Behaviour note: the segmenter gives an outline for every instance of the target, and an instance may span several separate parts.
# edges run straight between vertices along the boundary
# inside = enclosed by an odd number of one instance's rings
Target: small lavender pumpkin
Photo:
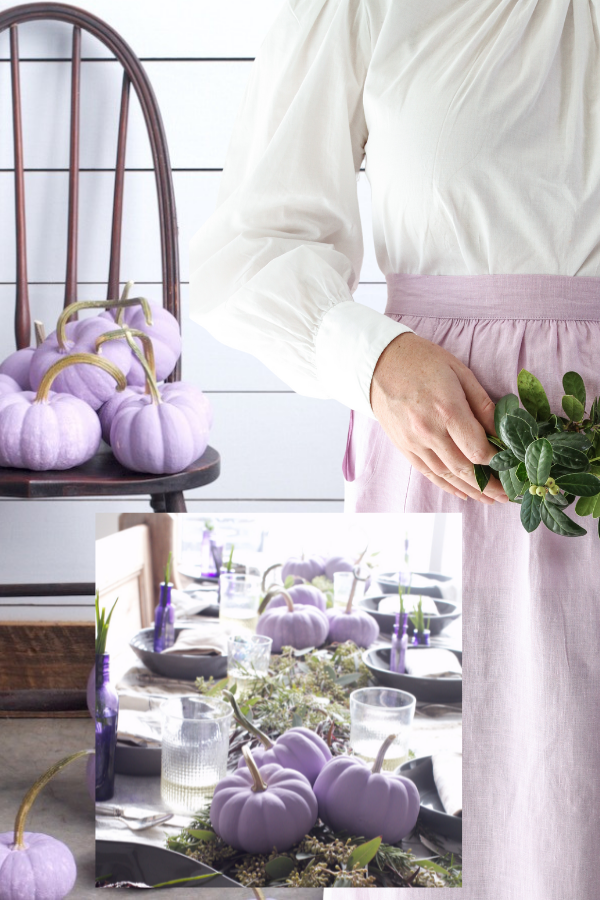
[[[69,894],[75,883],[77,870],[73,855],[65,844],[49,835],[24,831],[27,815],[35,799],[45,784],[68,764],[93,752],[86,750],[71,755],[61,760],[45,772],[25,795],[16,817],[14,832],[0,834],[0,899],[5,900],[61,900]]]
[[[379,634],[379,625],[371,615],[359,609],[353,610],[353,601],[357,584],[360,578],[356,570],[345,610],[338,608],[328,609],[326,613],[329,621],[329,628],[328,639],[332,642],[343,643],[347,641],[351,641],[358,646],[366,649],[376,640]]]
[[[31,390],[32,386],[30,380],[30,368],[35,348],[31,347],[27,347],[16,351],[9,355],[0,365],[0,374],[9,376],[15,380],[23,390]]]
[[[417,821],[420,803],[419,792],[412,781],[397,774],[380,771],[386,752],[396,736],[391,734],[382,745],[372,768],[357,757],[345,756],[335,757],[323,768],[314,785],[314,790],[319,806],[319,818],[334,831],[343,831],[363,837],[368,840],[380,836],[386,844],[395,844],[410,833]]]
[[[309,584],[302,584],[289,587],[287,592],[295,605],[299,604],[313,606],[325,612],[327,603],[325,595],[317,588]],[[269,609],[279,607],[287,606],[285,598],[278,588],[274,588],[267,593],[269,598],[266,608]]]
[[[273,764],[262,766],[259,771],[248,747],[242,748],[248,768],[241,768],[221,780],[215,789],[210,811],[211,821],[216,833],[230,846],[248,853],[270,853],[275,847],[280,853],[288,850],[308,833],[317,820],[317,801],[309,781],[299,772]]]
[[[131,330],[144,332],[152,341],[155,359],[156,379],[160,381],[168,377],[173,370],[181,354],[182,344],[180,328],[176,318],[162,306],[155,304],[149,304],[151,315],[149,323],[143,308],[133,306],[125,309],[122,306],[100,316],[110,318],[120,325],[127,325]],[[138,359],[133,355],[127,378],[128,384],[143,387],[145,383],[145,373]]]
[[[325,764],[332,758],[330,749],[321,737],[309,729],[302,727],[297,727],[290,729],[278,737],[274,742],[255,725],[248,720],[241,711],[234,696],[226,690],[223,696],[231,703],[236,721],[250,733],[259,739],[264,747],[253,750],[253,756],[258,767],[270,764],[276,764],[299,772],[305,776],[312,785]],[[248,766],[243,755],[238,762],[238,769]]]
[[[15,379],[8,375],[4,374],[0,374],[0,395],[12,393],[18,393],[22,391],[21,387]]]
[[[306,581],[310,582],[316,577],[324,574],[323,561],[322,557],[313,556],[306,559],[304,558],[291,557],[283,564],[281,576],[284,583],[289,576],[294,576],[299,582]]]
[[[93,410],[83,401],[69,394],[50,392],[50,386],[66,367],[87,365],[101,368],[115,380],[120,388],[126,387],[123,374],[108,361],[89,354],[75,354],[54,364],[44,377],[36,393],[31,392],[11,393],[0,396],[0,466],[29,469],[39,471],[68,469],[86,462],[97,452],[100,442],[100,424]]]
[[[279,653],[283,646],[289,646],[299,649],[321,646],[325,641],[330,627],[326,614],[316,607],[299,605],[295,606],[290,594],[283,589],[280,594],[285,598],[286,606],[267,609],[259,618],[255,632],[272,638],[272,652]]]
[[[333,575],[337,572],[353,572],[356,564],[346,557],[341,557],[337,556],[326,559],[324,565],[324,573],[329,580],[333,582]]]

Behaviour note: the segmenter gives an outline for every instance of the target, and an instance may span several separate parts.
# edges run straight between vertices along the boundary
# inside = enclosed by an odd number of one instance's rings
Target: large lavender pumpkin
[[[394,773],[380,772],[385,753],[396,736],[391,734],[382,745],[372,769],[357,757],[337,756],[325,765],[314,784],[314,790],[319,806],[319,818],[334,831],[343,831],[369,839],[381,836],[385,844],[395,844],[410,833],[418,819],[420,800],[418,790],[412,781]]]
[[[302,558],[292,557],[283,564],[281,576],[284,582],[290,576],[297,578],[300,582],[304,580],[309,582],[318,576],[324,574],[323,561],[321,557],[314,556],[306,559]]]
[[[50,386],[64,368],[72,365],[81,368],[83,364],[101,368],[113,378],[122,389],[125,385],[124,376],[111,364],[92,355],[78,354],[70,358],[61,360],[50,369],[42,381],[37,392],[10,393],[0,396],[0,465],[39,471],[68,469],[86,462],[97,452],[100,442],[101,430],[98,418],[90,407],[83,401],[69,394],[50,392]]]
[[[275,847],[280,853],[288,850],[308,833],[317,820],[317,801],[309,781],[299,772],[272,764],[257,768],[249,750],[246,745],[243,750],[248,766],[228,775],[216,785],[210,811],[211,821],[216,833],[228,844],[237,849],[250,853],[269,854]]]
[[[327,614],[329,621],[329,633],[328,637],[331,642],[343,643],[347,641],[351,641],[358,646],[366,649],[372,645],[379,635],[379,626],[375,619],[368,613],[358,609],[348,611],[344,609],[335,608],[327,610]]]
[[[9,376],[15,380],[23,390],[31,390],[32,386],[30,380],[30,368],[35,348],[31,347],[27,347],[13,352],[0,364],[0,374]]]
[[[51,366],[60,360],[81,353],[95,354],[97,341],[100,336],[106,333],[110,326],[107,321],[98,317],[94,317],[80,321],[69,323],[51,334],[35,351],[31,362],[30,377],[33,390],[37,390],[44,376]],[[115,384],[113,379],[107,372],[87,366],[71,366],[61,373],[55,381],[54,390],[71,394],[86,402],[95,411],[115,393]],[[131,354],[127,346],[120,342],[114,342],[102,349],[101,356],[111,362],[127,376],[131,364]]]
[[[289,587],[287,592],[292,599],[294,605],[299,604],[313,606],[325,612],[327,603],[325,595],[317,588],[309,584],[303,584]],[[268,609],[279,607],[287,606],[286,600],[282,593],[276,588],[268,593],[272,595],[266,607]]]
[[[286,606],[267,609],[259,618],[256,628],[256,633],[272,637],[272,652],[279,653],[284,645],[300,649],[320,646],[325,642],[329,628],[329,624],[326,614],[316,607],[299,605],[295,606],[292,599],[287,591],[281,591],[282,595],[286,600]]]

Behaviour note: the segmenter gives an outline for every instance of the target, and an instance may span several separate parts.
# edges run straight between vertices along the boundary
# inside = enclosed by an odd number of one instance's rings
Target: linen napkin
[[[446,812],[455,816],[462,816],[462,752],[452,752],[444,751],[432,755],[433,776],[440,799]]]
[[[211,655],[227,655],[227,634],[217,626],[212,625],[207,627],[187,628],[180,631],[174,645],[162,651],[163,654],[181,654],[198,656]]]
[[[428,648],[426,649],[406,649],[405,666],[407,674],[419,677],[438,678],[462,678],[461,664],[455,654],[448,650],[437,648]]]
[[[422,608],[424,616],[438,616],[439,612],[433,598],[428,596],[420,596],[416,594],[408,594],[403,597],[404,611],[410,613],[416,611],[417,605],[420,599],[422,600]],[[377,608],[380,613],[395,613],[399,611],[399,599],[397,595],[389,595],[380,601]]]
[[[195,585],[192,589],[182,590],[172,589],[171,594],[171,600],[175,610],[176,617],[178,619],[196,615],[203,610],[214,604],[218,603],[218,593],[217,589],[211,586],[206,588],[200,588]]]

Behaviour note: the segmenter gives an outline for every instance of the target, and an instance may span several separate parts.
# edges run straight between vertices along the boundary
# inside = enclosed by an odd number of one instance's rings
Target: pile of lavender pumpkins
[[[292,557],[282,565],[281,576],[288,588],[273,586],[267,593],[263,601],[264,611],[257,622],[256,633],[272,638],[272,651],[278,654],[285,645],[299,650],[311,647],[319,647],[328,642],[342,643],[349,641],[365,649],[372,645],[379,635],[379,627],[376,621],[368,612],[353,607],[352,592],[346,608],[328,608],[325,594],[311,582],[324,577],[330,582],[336,572],[357,572],[357,565],[345,557],[334,557],[327,559],[320,557],[298,558]]]
[[[90,460],[98,450],[102,439],[110,445],[117,460],[131,471],[152,474],[172,474],[181,471],[204,454],[212,424],[212,409],[206,396],[192,383],[164,381],[173,372],[181,352],[181,336],[178,321],[165,309],[142,298],[129,299],[130,281],[119,300],[75,303],[63,310],[55,330],[36,347],[17,350],[0,364],[0,466],[40,471],[69,469]],[[80,321],[71,318],[84,308],[100,309],[98,313]]]

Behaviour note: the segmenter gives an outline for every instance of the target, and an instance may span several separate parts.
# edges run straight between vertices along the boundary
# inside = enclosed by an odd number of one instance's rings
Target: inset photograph
[[[461,516],[456,514],[219,514],[133,514],[96,516],[97,633],[103,636],[96,658],[96,810],[97,886],[114,883],[158,886],[185,878],[191,885],[222,888],[285,889],[452,887],[462,886],[462,639]]]

